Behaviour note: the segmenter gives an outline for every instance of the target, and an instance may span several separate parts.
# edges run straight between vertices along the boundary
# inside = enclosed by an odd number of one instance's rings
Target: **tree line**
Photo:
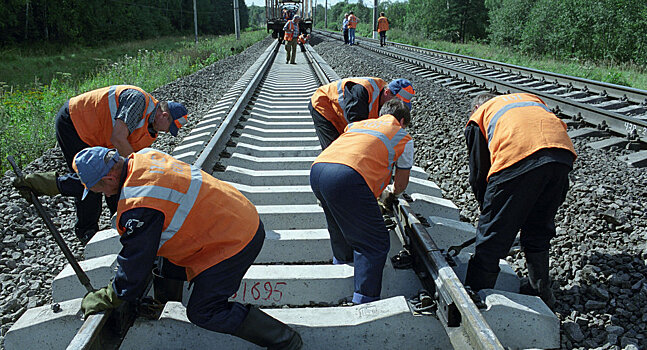
[[[510,47],[518,51],[533,55],[550,55],[557,58],[574,58],[647,64],[647,1],[643,0],[412,0],[401,2],[387,0],[379,2],[378,11],[386,13],[392,28],[401,30],[413,36],[456,42],[475,41]],[[347,0],[333,5],[328,9],[328,25],[330,29],[339,29],[344,13],[351,11],[365,23],[372,24],[374,2],[361,0],[353,4]],[[320,0],[315,11],[315,22],[322,26],[324,22],[324,8]]]
[[[178,35],[192,34],[194,30],[193,0],[68,0],[62,1],[40,0],[3,0],[0,5],[0,45],[7,45],[44,42],[62,44],[94,45],[107,41],[126,41],[136,39],[144,39],[169,35]],[[198,34],[227,34],[234,32],[233,4],[232,0],[197,0],[197,7]],[[239,7],[241,28],[246,28],[248,24],[248,9],[243,0],[239,0]]]

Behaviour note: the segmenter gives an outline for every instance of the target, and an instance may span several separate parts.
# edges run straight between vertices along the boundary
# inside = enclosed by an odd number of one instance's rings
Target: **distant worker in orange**
[[[380,38],[380,45],[383,46],[386,44],[386,33],[389,29],[389,22],[387,18],[385,17],[385,13],[381,12],[379,17],[377,21],[377,30],[379,34]]]
[[[286,64],[296,64],[296,53],[297,39],[299,35],[299,28],[300,16],[296,14],[292,20],[288,20],[283,28],[284,32],[284,37],[286,53]]]
[[[355,33],[358,22],[359,21],[357,17],[355,16],[353,11],[350,11],[349,14],[348,20],[349,40],[349,45],[355,45]]]
[[[372,77],[354,77],[336,81],[320,87],[312,96],[308,106],[313,120],[316,133],[322,148],[325,149],[344,132],[345,127],[350,123],[367,119],[375,119],[379,117],[378,113],[384,104],[395,97],[403,101],[407,107],[411,109],[411,101],[415,92],[410,82],[405,79],[397,79],[387,84],[383,79]]]

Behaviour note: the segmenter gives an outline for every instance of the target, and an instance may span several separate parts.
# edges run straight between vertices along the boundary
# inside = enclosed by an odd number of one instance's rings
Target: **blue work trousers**
[[[193,289],[187,307],[187,316],[190,321],[200,327],[217,332],[231,334],[239,328],[249,311],[248,307],[240,303],[227,301],[230,297],[236,293],[245,274],[260,252],[265,238],[264,226],[259,219],[259,226],[255,235],[248,245],[235,255],[217,264],[202,272],[192,279]]]
[[[84,142],[78,134],[74,126],[69,113],[69,100],[62,107],[57,114],[55,120],[55,126],[56,136],[58,144],[61,149],[70,173],[74,173],[72,166],[72,162],[76,154],[80,151],[91,146]],[[99,230],[98,224],[102,209],[102,195],[99,193],[89,192],[85,199],[81,200],[82,191],[74,198],[77,215],[77,220],[75,224],[75,232],[78,237],[89,239]],[[68,195],[73,192],[78,192],[78,188],[82,188],[82,184],[76,175],[68,175],[64,177],[65,181],[59,181],[59,186],[61,191],[64,195]],[[104,197],[112,215],[116,212],[118,200],[119,196],[116,195],[111,197]]]
[[[350,28],[348,29],[349,33],[349,44],[351,45],[355,45],[355,33],[356,29],[354,28]]]
[[[520,229],[520,244],[525,251],[532,252],[538,252],[547,251],[550,247],[550,239],[555,236],[555,227],[554,218],[559,207],[564,201],[569,187],[568,174],[572,170],[569,166],[559,163],[548,163],[504,182],[487,185],[482,209],[478,224],[474,260],[475,264],[485,271],[495,273],[499,272],[499,259],[505,259]]]
[[[380,299],[382,280],[382,274],[389,248],[390,240],[382,215],[374,195],[362,176],[353,169],[345,165],[332,163],[317,163],[312,166],[310,176],[311,187],[315,195],[321,202],[326,218],[331,241],[334,263],[349,263],[354,262],[354,286],[353,303],[360,304]]]

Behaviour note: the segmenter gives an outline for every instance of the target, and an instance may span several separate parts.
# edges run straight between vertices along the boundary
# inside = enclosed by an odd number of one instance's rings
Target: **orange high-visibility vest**
[[[367,90],[370,97],[369,104],[369,113],[366,119],[375,119],[379,117],[379,101],[380,93],[387,84],[383,79],[372,77],[356,77],[352,78],[348,78],[336,81],[320,87],[311,98],[312,107],[333,124],[339,133],[343,133],[344,129],[349,123],[348,118],[344,111],[346,103],[344,97],[344,89],[347,83],[351,82],[362,85]]]
[[[298,36],[297,40],[298,44],[305,44],[306,42],[306,36],[303,34],[302,34]]]
[[[289,41],[293,40],[296,26],[293,20],[289,20],[284,27],[284,39],[285,41]]]
[[[82,141],[91,146],[102,146],[108,148],[116,148],[111,142],[112,133],[119,102],[119,94],[126,89],[134,89],[144,94],[146,103],[142,118],[136,129],[127,137],[128,141],[135,151],[140,150],[151,145],[157,136],[151,136],[148,130],[148,120],[158,102],[154,97],[138,87],[129,85],[113,85],[113,86],[96,89],[69,99],[69,109],[70,117],[77,132]]]
[[[389,24],[387,18],[383,16],[382,16],[378,18],[377,23],[378,28],[377,29],[378,32],[387,31],[389,30]]]
[[[384,115],[377,119],[365,120],[349,124],[345,132],[318,156],[313,164],[320,163],[334,163],[347,165],[355,170],[362,176],[377,199],[389,183],[394,165],[403,152],[406,144],[412,139],[409,134],[392,115]]]
[[[348,28],[356,28],[358,22],[358,18],[354,15],[349,15],[348,20]]]
[[[548,148],[562,148],[570,151],[577,157],[573,144],[568,135],[566,124],[553,114],[541,99],[534,95],[526,93],[514,93],[516,94],[503,95],[493,98],[482,105],[473,113],[468,122],[475,122],[479,127],[488,144],[491,166],[488,177],[514,164],[541,149]]]
[[[165,219],[157,254],[166,258],[175,264],[185,268],[189,281],[203,271],[238,253],[252,240],[259,226],[259,216],[254,205],[232,186],[214,178],[202,170],[175,159],[169,155],[157,150],[146,148],[129,156],[126,180],[120,193],[117,214],[118,224],[123,213],[133,208],[146,207],[161,211],[164,215]],[[125,227],[117,227],[120,235],[125,233]]]

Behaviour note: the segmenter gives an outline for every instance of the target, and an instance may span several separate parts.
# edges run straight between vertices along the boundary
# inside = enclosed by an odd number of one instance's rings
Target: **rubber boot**
[[[551,287],[552,283],[549,274],[549,252],[547,251],[535,252],[525,252],[526,262],[529,277],[528,278],[529,283],[521,287],[520,290],[521,294],[535,295],[540,297],[549,308],[553,309],[555,305],[556,300]]]
[[[232,334],[235,336],[253,343],[261,347],[265,347],[269,350],[299,350],[302,346],[302,341],[300,336],[295,330],[257,308],[251,307],[248,314],[239,328]]]
[[[152,271],[154,278],[153,283],[154,299],[162,303],[165,303],[169,301],[173,301],[182,302],[182,296],[183,292],[184,280],[180,280],[171,278],[166,278],[161,276],[159,272],[157,267]]]
[[[482,289],[490,289],[495,287],[496,281],[498,277],[498,272],[489,272],[483,269],[479,265],[475,263],[473,257],[469,260],[465,281],[465,286],[470,286],[473,291],[477,292]]]

